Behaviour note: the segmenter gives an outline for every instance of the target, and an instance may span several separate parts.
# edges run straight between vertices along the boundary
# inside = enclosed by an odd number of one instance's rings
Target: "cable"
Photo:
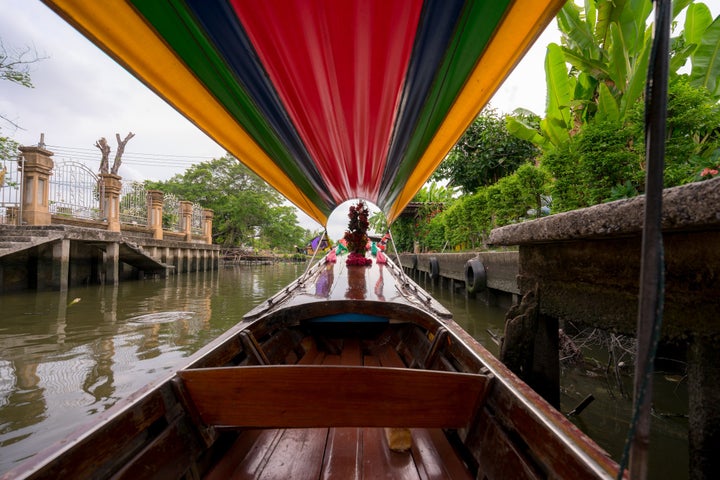
[[[181,167],[185,166],[189,167],[202,162],[214,160],[205,156],[177,154],[162,154],[140,153],[127,151],[123,154],[122,159],[123,163],[132,165],[149,166],[176,166]],[[91,162],[99,162],[100,158],[99,151],[91,148],[71,147],[55,145],[45,145],[58,157],[65,157],[72,160]]]
[[[649,414],[650,406],[646,403],[648,395],[652,395],[651,383],[655,357],[660,337],[663,315],[664,289],[664,262],[662,228],[662,205],[667,103],[668,61],[671,0],[655,0],[656,16],[654,35],[648,68],[645,103],[645,130],[647,167],[644,220],[642,240],[642,258],[638,315],[635,390],[633,414],[617,476],[620,480],[629,461],[631,478],[645,479],[647,471],[647,452],[644,444],[636,444],[636,437],[639,432],[641,440],[649,438],[650,420]]]

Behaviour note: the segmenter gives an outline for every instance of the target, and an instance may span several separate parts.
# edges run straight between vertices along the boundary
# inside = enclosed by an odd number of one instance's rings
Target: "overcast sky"
[[[115,151],[115,133],[125,136],[131,130],[136,136],[128,142],[120,173],[126,179],[141,180],[145,179],[164,180],[187,169],[192,164],[224,156],[224,150],[41,3],[37,0],[0,0],[0,39],[7,51],[30,48],[44,59],[30,66],[34,88],[30,89],[4,81],[0,82],[0,113],[23,128],[16,129],[4,122],[0,123],[2,133],[25,145],[37,144],[41,133],[45,133],[45,142],[58,160],[70,159],[83,162],[95,171],[99,165],[99,151],[93,146],[96,140],[105,136]],[[554,21],[491,101],[492,106],[507,114],[520,106],[542,115],[545,105],[544,58],[546,45],[559,39]],[[318,224],[304,222],[305,228],[318,229]],[[346,211],[338,217],[346,224]]]

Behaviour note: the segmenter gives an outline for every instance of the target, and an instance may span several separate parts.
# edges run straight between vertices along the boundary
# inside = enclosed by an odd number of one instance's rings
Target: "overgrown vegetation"
[[[435,181],[449,180],[449,185],[460,187],[464,193],[472,193],[481,187],[491,185],[513,172],[528,159],[536,156],[540,151],[532,142],[511,135],[506,127],[504,118],[494,109],[487,109],[476,118],[447,156],[433,175]],[[530,112],[520,112],[517,114],[525,123],[537,125],[540,119]]]

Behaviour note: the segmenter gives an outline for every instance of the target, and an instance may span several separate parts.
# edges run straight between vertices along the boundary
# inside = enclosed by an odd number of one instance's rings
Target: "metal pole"
[[[662,225],[662,203],[666,124],[671,0],[655,0],[655,29],[647,82],[645,122],[646,158],[647,171],[646,176],[645,215],[642,240],[642,259],[637,328],[637,354],[634,395],[635,413],[633,420],[635,429],[630,452],[630,478],[634,480],[646,480],[647,473],[652,397],[652,378],[654,358],[662,322],[664,287],[664,270]]]

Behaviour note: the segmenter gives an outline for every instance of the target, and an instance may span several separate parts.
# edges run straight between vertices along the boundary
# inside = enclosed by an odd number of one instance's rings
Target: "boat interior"
[[[258,347],[259,360],[282,356],[285,362],[273,365],[183,370],[180,375],[203,425],[210,425],[219,430],[242,428],[241,433],[206,478],[383,478],[391,471],[394,478],[474,478],[478,467],[469,462],[470,452],[463,452],[461,442],[445,432],[469,426],[490,382],[492,375],[458,373],[448,366],[445,371],[406,368],[408,360],[417,362],[412,349],[422,332],[408,325],[398,324],[375,330],[377,334],[359,340],[354,334],[342,335],[340,329],[295,328],[283,334],[285,339]],[[428,353],[418,363],[444,363]],[[215,385],[223,385],[223,398],[217,399]],[[292,344],[300,346],[299,351],[282,347]],[[446,336],[440,334],[437,346]]]
[[[423,309],[410,307],[413,297],[396,280],[403,276],[394,264],[349,268],[342,263],[321,263],[275,301],[287,305],[275,314],[262,313],[267,305],[258,308],[265,321],[255,321],[239,334],[240,355],[228,362],[206,357],[204,365],[235,365],[218,368],[195,365],[179,372],[185,404],[197,423],[216,433],[235,432],[235,437],[221,459],[210,469],[207,478],[381,478],[391,471],[394,478],[476,478],[478,467],[458,436],[458,430],[469,430],[494,376],[468,356],[443,354],[450,342],[448,331]],[[387,279],[393,287],[385,294],[377,286]],[[387,304],[385,295],[395,297]]]

